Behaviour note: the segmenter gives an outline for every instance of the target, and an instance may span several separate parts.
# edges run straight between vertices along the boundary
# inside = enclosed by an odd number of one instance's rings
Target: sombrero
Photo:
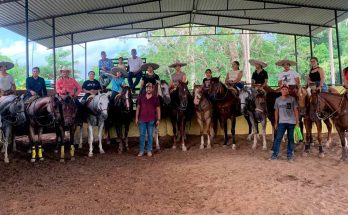
[[[2,66],[6,67],[6,70],[12,69],[14,66],[14,64],[10,62],[0,62],[0,66],[2,67]]]
[[[159,68],[159,65],[155,63],[145,63],[147,64],[143,64],[140,69],[140,71],[147,71],[148,67],[150,67],[150,66],[155,70]]]
[[[285,60],[280,60],[275,63],[277,66],[283,66],[284,64],[288,64],[292,66],[296,65],[296,62],[290,60],[284,59]]]
[[[117,72],[121,72],[123,77],[128,77],[128,74],[126,70],[122,68],[117,67],[113,67],[110,72],[104,72],[104,74],[106,74],[116,77],[117,73]]]
[[[261,65],[263,68],[267,67],[267,64],[262,61],[251,59],[250,58],[249,63],[254,66],[257,64]]]
[[[63,66],[62,68],[61,66],[60,73],[63,71],[66,71],[71,72],[71,68],[67,67],[68,66]]]
[[[174,68],[179,65],[179,66],[183,67],[181,66],[185,66],[188,64],[186,63],[181,63],[181,62],[177,60],[176,62],[168,66],[168,67],[173,68]]]

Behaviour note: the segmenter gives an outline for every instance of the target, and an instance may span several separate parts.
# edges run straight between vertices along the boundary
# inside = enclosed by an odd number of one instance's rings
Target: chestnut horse
[[[335,126],[340,138],[341,142],[342,149],[341,160],[347,160],[347,150],[345,138],[345,133],[348,129],[348,113],[347,111],[348,107],[348,103],[347,99],[344,95],[328,93],[321,92],[321,93],[317,92],[313,92],[310,99],[310,108],[317,117],[321,120],[326,120],[330,118],[333,120]]]
[[[235,139],[235,130],[236,118],[238,111],[236,110],[240,107],[236,107],[239,99],[238,96],[233,94],[219,79],[219,77],[215,78],[212,78],[210,82],[210,87],[208,91],[211,100],[215,103],[217,107],[217,111],[220,123],[220,127],[224,129],[224,145],[227,145],[229,140],[227,132],[227,119],[231,119],[232,124],[231,128],[232,140],[232,149],[235,149],[236,140]]]

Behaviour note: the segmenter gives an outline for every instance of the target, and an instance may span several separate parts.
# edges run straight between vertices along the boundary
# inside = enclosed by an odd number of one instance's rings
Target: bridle
[[[20,117],[20,114],[24,113],[24,110],[20,111],[13,110],[16,106],[20,100],[19,97],[14,98],[14,100],[17,100],[14,103],[12,102],[9,104],[8,109],[10,113],[2,116],[2,120],[14,126],[18,125],[23,123],[23,118]]]
[[[214,83],[215,85],[218,84],[219,86],[217,91],[212,93],[212,99],[216,101],[220,101],[225,100],[225,99],[227,96],[229,90],[221,83],[219,81],[218,83]],[[221,90],[222,87],[225,91],[225,93],[223,97],[221,98],[217,98],[218,91],[219,93]]]
[[[108,110],[106,106],[106,108],[100,108],[100,103],[99,103],[102,97],[106,97],[108,95],[104,94],[99,94],[99,95],[93,98],[92,102],[92,106],[91,109],[90,109],[95,116],[99,115],[100,113],[106,110]],[[97,97],[98,97],[98,100],[94,101],[96,98]]]
[[[339,110],[341,110],[342,105],[345,98],[343,95],[342,97],[339,104],[338,108],[335,111],[331,106],[331,105],[322,98],[321,98],[319,93],[316,94],[317,98],[317,102],[316,113],[315,113],[318,119],[321,120],[325,120],[330,118],[336,114]],[[322,117],[320,116],[322,111],[320,109],[320,101],[322,101],[327,107],[328,105],[328,109],[329,107],[331,111],[333,111],[332,113],[324,117]]]
[[[50,97],[50,99],[48,103],[46,108],[48,112],[48,114],[40,116],[37,116],[35,115],[32,117],[38,126],[43,127],[54,127],[58,122],[58,120],[56,116],[58,112],[59,114],[61,113],[58,106],[58,111],[54,106],[54,97]],[[45,124],[40,122],[39,119],[43,119],[44,118],[50,118],[49,122]],[[35,109],[36,104],[39,99],[38,99],[36,100],[35,100],[33,105],[33,109]],[[50,107],[50,112],[49,110]],[[30,108],[29,106],[28,108]]]

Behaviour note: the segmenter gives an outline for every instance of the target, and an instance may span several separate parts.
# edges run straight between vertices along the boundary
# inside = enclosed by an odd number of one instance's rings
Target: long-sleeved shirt
[[[32,96],[30,92],[30,91],[34,91],[37,95],[41,97],[46,96],[47,96],[47,91],[45,83],[45,80],[43,78],[39,77],[36,79],[33,77],[28,77],[26,80],[27,97],[28,97]]]
[[[69,77],[67,78],[59,78],[56,82],[56,91],[59,95],[63,95],[67,93],[71,96],[75,96],[79,95],[81,91],[81,87],[77,82],[75,79]]]
[[[111,60],[107,58],[105,60],[101,59],[99,61],[99,69],[102,70],[103,68],[104,67],[105,67],[107,71],[111,71],[111,69],[113,66],[112,60]]]

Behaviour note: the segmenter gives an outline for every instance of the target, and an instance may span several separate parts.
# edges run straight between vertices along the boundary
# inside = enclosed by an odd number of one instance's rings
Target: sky
[[[140,46],[145,46],[148,44],[148,40],[143,38],[125,39],[119,39],[113,38],[111,39],[101,40],[87,43],[87,71],[91,70],[93,66],[97,65],[100,58],[100,52],[104,50],[107,54],[109,58],[117,58],[116,54],[121,52],[125,52],[129,53],[129,56],[122,56],[125,57],[130,57],[130,51],[132,48],[136,48]],[[25,66],[26,53],[25,48],[25,38],[15,33],[3,28],[0,28],[0,54],[5,55],[11,58],[14,62],[18,62],[19,65]],[[42,66],[47,64],[46,61],[47,57],[52,53],[52,49],[48,49],[45,47],[37,43],[29,43],[29,60],[30,62],[29,67],[31,68],[35,66]],[[81,77],[84,77],[85,67],[85,59],[84,44],[79,45],[74,45],[74,55],[75,61],[78,61],[78,64],[75,64],[75,69],[81,71]],[[70,46],[63,48],[71,51],[71,46]],[[141,50],[138,51],[138,56],[141,56]]]

